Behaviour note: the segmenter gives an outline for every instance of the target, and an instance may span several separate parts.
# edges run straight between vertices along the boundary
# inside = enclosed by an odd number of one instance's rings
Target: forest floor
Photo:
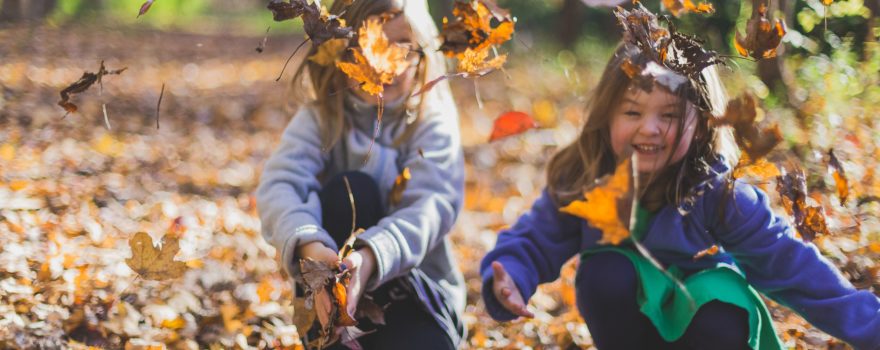
[[[255,52],[261,37],[210,36],[91,27],[20,27],[0,29],[0,190],[0,348],[99,347],[137,349],[165,343],[170,348],[301,348],[292,319],[291,287],[276,263],[275,250],[262,239],[253,196],[263,162],[269,157],[292,113],[285,105],[293,63],[280,83],[275,80],[289,52],[302,39],[270,37],[264,53]],[[586,94],[606,56],[593,59],[597,64],[559,69],[555,53],[548,60],[536,55],[519,55],[502,71],[482,78],[477,85],[467,80],[452,81],[459,106],[467,166],[466,205],[451,236],[468,285],[467,348],[591,348],[590,334],[574,307],[574,260],[566,265],[559,280],[541,287],[530,303],[537,317],[508,323],[493,322],[484,311],[480,295],[479,260],[494,244],[497,231],[529,208],[543,186],[544,165],[557,146],[575,138]],[[819,242],[823,252],[859,287],[880,291],[877,203],[843,207],[829,196],[811,196],[825,207],[833,234]],[[141,280],[124,262],[130,255],[128,239],[138,232],[148,232],[155,240],[172,230],[181,235],[179,260],[187,262],[188,271],[181,278],[163,281]],[[843,349],[845,345],[808,325],[798,315],[772,304],[776,328],[788,348]],[[129,68],[120,74],[103,77],[103,86],[72,96],[80,111],[66,116],[57,104],[59,92],[86,71],[95,72],[103,59],[108,69]],[[865,188],[872,188],[878,141],[840,134],[841,138],[862,144],[843,153]],[[533,115],[542,128],[488,144],[494,117],[508,110],[523,110]],[[806,165],[825,179],[820,160]],[[863,166],[859,159],[874,158],[872,167]],[[157,103],[163,90],[157,129]],[[484,104],[477,104],[475,86]]]

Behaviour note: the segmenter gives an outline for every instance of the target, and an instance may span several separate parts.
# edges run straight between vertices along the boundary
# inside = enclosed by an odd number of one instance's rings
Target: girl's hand
[[[360,298],[364,293],[367,283],[374,272],[375,268],[376,260],[375,256],[371,248],[367,247],[363,247],[349,254],[342,262],[351,272],[351,278],[347,287],[347,311],[349,315],[354,315]]]
[[[501,263],[497,261],[492,262],[493,276],[493,293],[497,300],[509,311],[516,315],[529,318],[533,318],[534,314],[526,309],[526,305],[519,290],[514,282]]]
[[[311,258],[312,260],[325,262],[332,266],[336,266],[338,259],[337,253],[320,242],[317,241],[298,246],[294,255],[303,259],[306,258]]]

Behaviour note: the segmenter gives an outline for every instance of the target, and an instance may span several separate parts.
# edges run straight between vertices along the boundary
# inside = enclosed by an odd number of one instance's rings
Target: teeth
[[[645,152],[654,152],[659,151],[662,147],[658,145],[633,145],[637,150]]]

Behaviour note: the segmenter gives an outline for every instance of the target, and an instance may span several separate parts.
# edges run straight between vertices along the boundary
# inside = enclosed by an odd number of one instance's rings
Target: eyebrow
[[[631,103],[637,106],[640,106],[641,104],[631,98],[627,97],[624,97],[623,101]],[[674,107],[678,105],[679,104],[674,102],[663,106],[660,108]]]

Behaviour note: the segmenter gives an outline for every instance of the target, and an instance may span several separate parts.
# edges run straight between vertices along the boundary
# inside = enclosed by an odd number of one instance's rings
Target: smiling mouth
[[[665,146],[653,144],[633,144],[633,149],[640,154],[647,155],[654,155],[658,154],[665,149]]]

